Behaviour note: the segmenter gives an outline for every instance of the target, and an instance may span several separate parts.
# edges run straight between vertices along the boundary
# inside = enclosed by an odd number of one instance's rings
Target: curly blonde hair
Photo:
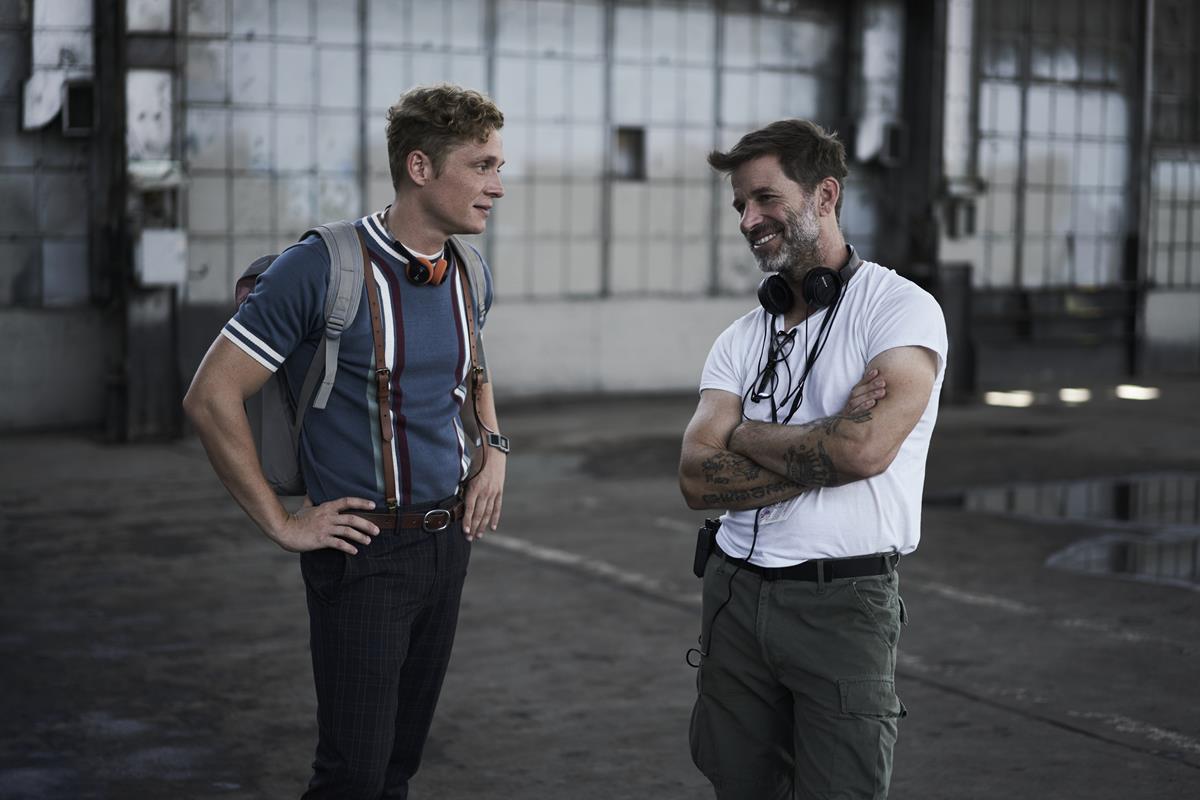
[[[477,91],[446,83],[415,87],[406,91],[388,111],[386,134],[390,170],[394,188],[398,188],[405,174],[405,160],[414,149],[425,153],[431,160],[435,175],[440,171],[445,157],[452,148],[468,141],[486,142],[493,131],[503,128],[504,120],[502,112],[489,98]]]

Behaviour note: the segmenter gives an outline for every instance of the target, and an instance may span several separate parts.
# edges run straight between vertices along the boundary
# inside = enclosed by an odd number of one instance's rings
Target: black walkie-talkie
[[[698,530],[696,547],[693,568],[693,572],[697,578],[703,578],[706,564],[710,555],[714,549],[716,536],[721,524],[720,520],[706,519],[704,525]]]

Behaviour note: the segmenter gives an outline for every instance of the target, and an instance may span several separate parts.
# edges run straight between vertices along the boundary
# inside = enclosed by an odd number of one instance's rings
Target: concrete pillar
[[[948,263],[939,265],[934,293],[942,307],[946,320],[949,350],[942,390],[942,400],[947,403],[958,404],[970,402],[973,398],[976,386],[974,345],[971,334],[972,300],[971,276],[972,268],[969,263]]]

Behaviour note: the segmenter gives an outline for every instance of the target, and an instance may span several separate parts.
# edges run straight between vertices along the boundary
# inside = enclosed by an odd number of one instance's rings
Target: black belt
[[[713,549],[716,555],[748,572],[755,574],[768,581],[781,580],[822,581],[827,582],[837,579],[874,576],[887,574],[895,570],[900,558],[898,553],[877,554],[869,556],[841,559],[827,559],[811,560],[795,565],[777,568],[763,567],[729,555],[717,546]]]

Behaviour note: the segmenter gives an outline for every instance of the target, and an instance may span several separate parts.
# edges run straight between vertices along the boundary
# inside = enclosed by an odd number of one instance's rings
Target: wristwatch
[[[506,454],[510,453],[510,441],[508,437],[502,434],[490,432],[485,437],[486,444],[497,449]]]

